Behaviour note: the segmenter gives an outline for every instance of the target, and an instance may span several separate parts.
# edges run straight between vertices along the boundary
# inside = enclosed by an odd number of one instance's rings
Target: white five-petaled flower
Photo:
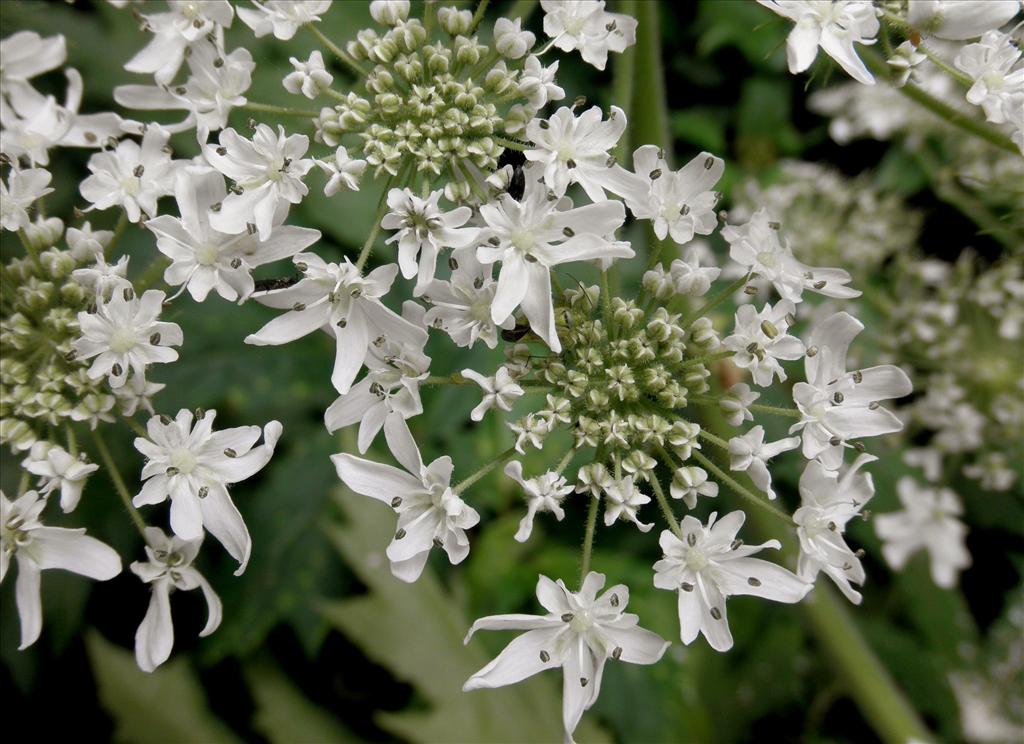
[[[864,506],[874,496],[874,484],[870,474],[859,470],[862,466],[878,458],[869,454],[861,454],[843,474],[825,469],[818,461],[809,461],[800,479],[801,505],[793,515],[800,546],[798,573],[801,579],[813,583],[820,571],[825,572],[849,600],[858,605],[862,595],[851,586],[851,581],[863,585],[865,573],[858,554],[849,548],[843,537],[847,523],[859,515]]]
[[[89,463],[82,459],[73,456],[61,447],[46,441],[41,440],[32,445],[28,456],[21,464],[30,473],[40,478],[39,492],[44,496],[59,489],[60,495],[60,506],[65,513],[73,511],[79,502],[88,476],[98,469],[98,465]]]
[[[983,108],[987,120],[994,123],[1003,123],[1007,121],[1008,104],[1014,94],[1024,90],[1024,66],[1014,67],[1023,53],[1014,43],[1010,35],[995,31],[987,31],[978,42],[963,46],[953,63],[975,81],[966,94],[967,101]]]
[[[753,427],[744,435],[731,438],[728,444],[730,459],[730,469],[736,471],[746,471],[756,486],[765,492],[769,499],[775,499],[776,495],[771,486],[771,475],[766,465],[767,460],[783,452],[794,449],[800,445],[800,439],[796,437],[785,438],[772,443],[764,442],[764,428],[759,425]]]
[[[304,62],[294,57],[288,58],[295,70],[283,79],[283,86],[289,92],[296,95],[300,93],[311,100],[317,98],[325,89],[329,88],[333,80],[333,76],[326,70],[321,51],[315,50],[310,55],[308,60]]]
[[[449,335],[457,346],[471,347],[480,339],[491,349],[497,346],[499,329],[512,329],[516,322],[511,315],[498,323],[493,322],[491,309],[498,284],[492,277],[492,265],[482,265],[477,259],[475,247],[454,252],[448,264],[455,267],[448,281],[435,280],[429,284],[421,298],[431,305],[424,317],[425,324],[429,327],[439,328]]]
[[[596,702],[600,689],[604,667],[608,659],[646,665],[657,663],[670,644],[655,633],[638,627],[638,615],[624,612],[629,600],[628,587],[616,584],[598,596],[606,581],[604,574],[589,572],[577,593],[569,591],[561,580],[555,581],[540,575],[536,591],[538,602],[547,611],[546,615],[509,614],[484,617],[475,621],[467,634],[466,644],[477,630],[523,630],[527,631],[509,644],[497,657],[471,677],[464,685],[464,691],[485,688],[494,688],[516,683],[542,671],[561,667],[563,672],[563,720],[567,742],[572,742],[572,735],[584,712]]]
[[[670,487],[670,493],[673,498],[683,500],[690,509],[696,508],[697,496],[717,497],[720,488],[716,482],[709,480],[707,472],[702,468],[694,466],[684,466],[675,470]]]
[[[443,191],[434,191],[426,198],[417,197],[409,188],[389,190],[387,202],[391,211],[381,220],[381,226],[388,230],[398,230],[386,243],[398,242],[398,264],[404,278],[418,277],[413,293],[421,294],[435,275],[437,256],[444,248],[462,248],[470,246],[481,232],[477,227],[462,227],[472,215],[472,210],[464,205],[443,213],[437,204]]]
[[[964,40],[981,36],[986,31],[998,29],[1012,19],[1022,9],[1019,0],[908,0],[907,19],[909,23],[922,33],[944,39],[957,40]]]
[[[845,286],[851,281],[851,276],[845,270],[830,268],[817,268],[804,265],[795,258],[788,244],[780,241],[779,233],[780,225],[772,220],[766,209],[762,208],[753,214],[748,222],[740,226],[728,225],[722,228],[721,234],[730,244],[730,256],[733,260],[772,283],[781,297],[794,303],[799,303],[805,289],[838,299],[849,299],[860,296],[861,292]]]
[[[172,286],[183,285],[195,301],[203,302],[212,290],[228,301],[243,301],[253,293],[255,284],[250,272],[256,267],[285,258],[291,258],[320,239],[319,230],[281,225],[284,210],[279,210],[270,232],[264,239],[246,232],[228,235],[210,226],[210,207],[224,201],[227,192],[223,176],[216,171],[200,168],[186,168],[179,173],[175,185],[175,195],[180,216],[161,215],[147,221],[144,226],[154,233],[158,250],[172,260],[164,273],[164,280]]]
[[[561,500],[575,489],[556,471],[548,471],[536,477],[524,479],[520,461],[511,461],[504,467],[504,473],[518,483],[525,492],[527,503],[527,513],[520,522],[515,538],[519,543],[528,540],[532,532],[534,516],[539,512],[551,512],[559,522],[564,518],[564,511],[561,506]]]
[[[419,348],[423,347],[427,333],[425,329],[406,320],[382,304],[381,299],[390,289],[399,268],[394,264],[378,267],[365,276],[346,258],[343,264],[328,263],[314,253],[300,253],[294,257],[295,264],[306,274],[295,286],[258,295],[257,300],[266,306],[290,310],[266,324],[261,330],[246,337],[245,342],[254,345],[282,345],[322,328],[335,337],[337,353],[331,379],[337,391],[343,394],[348,392],[367,355],[371,344],[407,344]]]
[[[483,400],[471,412],[470,418],[474,421],[481,421],[488,410],[495,408],[506,412],[511,410],[512,402],[524,393],[523,389],[517,384],[506,366],[500,366],[493,377],[487,377],[470,369],[462,370],[461,375],[480,386],[484,393]]]
[[[549,200],[547,191],[528,178],[526,192],[520,202],[505,193],[499,200],[482,206],[480,212],[490,231],[489,244],[478,247],[477,258],[486,264],[502,261],[491,313],[494,323],[503,323],[520,305],[533,331],[556,353],[562,350],[556,331],[551,291],[550,268],[572,261],[633,257],[634,253],[628,244],[610,241],[605,236],[612,234],[625,221],[625,210],[621,202],[606,200],[591,205],[561,210],[557,208],[558,200]]]
[[[35,491],[29,491],[12,502],[0,491],[0,583],[6,577],[12,556],[17,562],[18,567],[15,594],[20,623],[21,639],[19,649],[23,649],[34,643],[40,635],[43,621],[40,592],[40,571],[58,567],[96,580],[107,581],[121,572],[121,559],[113,549],[96,539],[85,535],[85,529],[46,527],[39,520],[47,501]]]
[[[362,159],[356,159],[349,157],[346,147],[340,146],[336,149],[333,161],[316,160],[316,165],[328,175],[328,180],[324,188],[325,196],[331,196],[343,190],[358,191],[360,182],[367,165],[366,161]]]
[[[668,530],[663,531],[659,541],[665,557],[654,565],[654,585],[658,588],[677,592],[681,640],[688,646],[701,632],[714,650],[725,651],[732,647],[733,641],[726,614],[726,599],[733,595],[751,595],[786,603],[798,603],[813,587],[781,566],[750,556],[766,548],[781,548],[777,539],[758,545],[748,545],[736,537],[745,520],[745,513],[735,510],[716,522],[717,513],[710,516],[706,528],[693,516],[685,516],[680,526],[681,539]]]
[[[894,570],[901,570],[911,555],[923,549],[928,551],[932,578],[939,587],[950,589],[956,585],[958,573],[971,564],[971,557],[964,544],[967,528],[959,518],[962,513],[962,506],[956,494],[950,489],[919,485],[912,477],[904,476],[897,483],[897,491],[903,507],[902,511],[877,515],[874,519],[876,533],[883,542],[882,550],[886,560]]]
[[[123,207],[130,222],[139,222],[142,218],[157,215],[157,199],[172,193],[176,172],[184,161],[173,161],[167,145],[170,133],[156,124],[149,124],[140,144],[130,139],[122,139],[113,150],[96,153],[89,160],[87,166],[91,174],[80,184],[80,194],[93,205],[89,209],[106,209],[116,205]]]
[[[808,459],[818,458],[827,469],[838,470],[843,458],[843,443],[852,440],[900,431],[904,425],[893,413],[880,406],[880,401],[903,397],[913,391],[911,381],[901,369],[892,365],[883,365],[850,372],[846,372],[846,360],[849,344],[865,326],[846,312],[840,312],[829,317],[812,331],[807,349],[817,353],[805,357],[806,382],[798,382],[793,389],[793,398],[803,418],[791,427],[790,433],[802,432],[803,455]]]
[[[634,476],[630,475],[625,477],[612,481],[603,488],[605,499],[604,522],[606,526],[610,526],[620,519],[631,522],[643,533],[647,533],[653,528],[654,524],[641,522],[637,515],[638,508],[652,501],[650,497],[642,493],[634,481]]]
[[[752,421],[753,417],[749,407],[760,397],[760,393],[752,391],[747,383],[737,383],[730,388],[719,401],[719,406],[726,420],[731,426],[738,427],[745,421]]]
[[[207,622],[199,634],[201,638],[210,635],[219,627],[222,616],[222,605],[219,598],[205,578],[192,565],[198,554],[202,541],[202,535],[192,540],[185,540],[175,536],[169,537],[159,528],[145,527],[147,561],[134,561],[129,569],[144,582],[152,585],[149,607],[135,635],[135,654],[138,665],[144,672],[151,672],[168,659],[174,643],[174,631],[170,605],[170,595],[175,589],[186,591],[200,588],[207,603]]]
[[[113,264],[108,264],[102,252],[97,252],[91,256],[93,262],[85,267],[72,271],[71,277],[76,283],[92,292],[99,299],[107,300],[114,293],[132,289],[132,285],[127,276],[129,256],[124,254]]]
[[[702,152],[678,171],[672,172],[664,158],[664,150],[653,145],[644,145],[634,152],[635,189],[624,194],[630,210],[638,219],[649,219],[658,238],[663,240],[670,235],[673,241],[682,246],[692,240],[695,234],[710,235],[718,224],[715,208],[720,195],[711,190],[724,173],[724,161],[706,152]]]
[[[787,55],[790,73],[798,73],[807,70],[816,57],[819,46],[857,81],[866,84],[874,84],[874,78],[857,55],[852,44],[873,44],[880,26],[871,0],[758,0],[758,2],[778,14],[796,23],[787,40]]]
[[[540,0],[544,11],[543,28],[546,35],[552,38],[554,46],[567,52],[579,49],[584,61],[601,70],[605,68],[609,52],[622,52],[636,42],[637,20],[625,14],[605,12],[605,0]]]
[[[241,21],[251,28],[257,38],[272,33],[278,40],[290,40],[300,27],[320,20],[320,16],[330,8],[331,0],[253,0],[254,9],[243,7],[238,8],[238,16]]]
[[[268,240],[280,208],[284,207],[286,216],[289,205],[299,203],[308,192],[308,187],[301,181],[314,163],[313,159],[303,157],[310,141],[307,136],[297,134],[286,136],[284,128],[279,126],[277,135],[267,124],[258,124],[251,140],[243,138],[231,127],[220,132],[219,145],[207,144],[204,149],[204,157],[212,166],[234,182],[231,191],[220,206],[213,209],[210,218],[211,227],[223,233],[236,234],[246,231],[249,224],[254,224],[261,240]]]
[[[281,423],[272,420],[262,430],[257,426],[242,426],[215,432],[212,428],[217,411],[207,411],[197,418],[188,409],[182,409],[173,420],[164,416],[154,416],[147,423],[148,438],[136,437],[134,445],[147,459],[141,474],[144,485],[132,501],[135,506],[157,504],[171,498],[170,525],[175,535],[185,540],[196,540],[202,537],[204,529],[214,536],[240,564],[235,574],[244,572],[251,550],[251,538],[239,511],[230,498],[227,486],[251,477],[269,462],[282,431]],[[264,444],[255,447],[262,433]]]
[[[531,55],[526,59],[518,81],[518,89],[529,101],[534,110],[538,110],[551,101],[562,100],[565,96],[564,89],[557,84],[556,79],[559,64],[557,60],[547,67],[543,66],[537,56]]]
[[[795,320],[795,305],[787,300],[782,300],[773,307],[767,303],[759,313],[750,305],[743,305],[735,313],[735,332],[723,340],[723,346],[734,353],[731,359],[737,366],[750,370],[754,382],[761,387],[770,386],[777,375],[780,382],[787,380],[786,373],[778,360],[797,360],[806,352],[803,343],[797,338],[788,334],[789,327]]]
[[[606,200],[605,189],[617,194],[627,193],[636,188],[636,178],[615,162],[609,151],[615,147],[626,128],[626,116],[622,110],[612,105],[608,120],[604,120],[601,108],[594,105],[577,117],[572,109],[562,106],[548,119],[533,119],[527,124],[526,134],[534,146],[523,153],[528,160],[543,167],[543,180],[557,196],[563,196],[570,184],[578,182],[594,203]]]
[[[392,452],[405,470],[377,463],[347,454],[331,455],[340,479],[354,492],[387,503],[398,515],[397,530],[386,552],[391,564],[391,571],[396,578],[409,583],[416,581],[421,575],[432,547],[442,547],[452,564],[458,564],[468,556],[470,545],[465,530],[479,523],[479,514],[461,499],[450,486],[453,465],[450,456],[441,456],[426,467],[411,436],[397,438],[391,445]]]
[[[192,0],[185,2],[169,2],[166,12],[143,14],[146,29],[153,35],[149,43],[125,64],[125,69],[133,73],[152,74],[158,84],[166,85],[175,77],[186,55],[186,50],[199,46],[198,42],[211,34],[215,35],[231,25],[234,13],[233,5],[227,0]]]
[[[166,294],[158,290],[147,290],[140,299],[129,287],[114,291],[108,300],[97,297],[96,312],[79,312],[78,317],[81,335],[73,344],[78,358],[83,360],[95,358],[87,374],[92,380],[107,376],[109,384],[115,388],[125,385],[129,372],[144,378],[147,365],[154,363],[169,363],[178,359],[178,351],[168,347],[182,345],[183,336],[180,326],[174,323],[157,321]]]
[[[28,216],[28,210],[36,200],[53,191],[49,186],[51,175],[47,170],[40,168],[32,168],[21,170],[12,168],[5,183],[0,179],[0,227],[5,230],[15,231],[27,228],[31,222]]]

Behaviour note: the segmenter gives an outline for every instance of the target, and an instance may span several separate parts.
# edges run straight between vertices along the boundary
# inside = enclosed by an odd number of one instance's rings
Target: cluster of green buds
[[[391,26],[382,35],[372,29],[361,30],[346,48],[353,67],[364,71],[356,89],[345,94],[327,91],[340,102],[322,110],[316,122],[318,140],[330,146],[345,145],[375,169],[375,176],[384,173],[405,181],[421,174],[430,179],[444,174],[451,184],[449,191],[457,198],[468,199],[473,185],[496,168],[502,151],[501,136],[519,130],[532,114],[518,81],[519,73],[510,69],[500,54],[477,39],[473,14],[453,8],[440,8],[432,32],[418,19],[390,18]],[[374,65],[371,71],[364,70],[367,63]]]
[[[72,345],[79,335],[77,315],[93,301],[93,294],[72,277],[72,272],[93,260],[91,256],[78,258],[73,252],[55,247],[63,233],[63,223],[56,217],[31,224],[23,233],[23,241],[29,252],[0,266],[0,308],[0,344],[5,349],[0,364],[0,444],[6,444],[17,450],[26,450],[39,440],[47,438],[47,432],[67,421],[94,421],[108,418],[116,400],[103,380],[90,380],[86,373],[90,364],[76,359]]]

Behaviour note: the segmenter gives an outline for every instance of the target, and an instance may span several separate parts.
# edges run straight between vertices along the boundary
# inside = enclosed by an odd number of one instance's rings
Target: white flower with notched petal
[[[93,205],[89,209],[106,209],[116,205],[123,207],[130,222],[138,222],[143,218],[157,215],[157,200],[173,192],[176,173],[185,161],[173,161],[167,145],[170,133],[156,124],[149,124],[144,134],[141,145],[130,139],[121,140],[114,150],[99,152],[90,157],[87,166],[92,174],[80,184],[80,194]]]
[[[54,190],[48,186],[52,176],[47,170],[40,168],[32,168],[21,170],[12,168],[5,183],[0,179],[0,227],[5,230],[14,231],[25,229],[31,224],[27,212],[34,202]]]
[[[310,55],[306,63],[294,57],[288,58],[295,70],[283,79],[283,86],[289,92],[296,95],[300,93],[311,100],[316,98],[332,84],[333,77],[325,68],[322,53],[318,50],[314,50]]]
[[[369,9],[371,16],[375,21],[383,25],[394,26],[407,19],[410,11],[410,4],[409,0],[371,0]]]
[[[244,426],[214,432],[212,428],[216,411],[206,411],[196,420],[192,412],[183,408],[173,420],[164,416],[154,416],[147,423],[148,438],[136,437],[134,447],[147,458],[141,477],[145,482],[133,501],[134,506],[157,504],[171,498],[170,524],[174,533],[184,540],[196,540],[202,537],[204,528],[224,545],[230,555],[241,564],[234,574],[239,575],[245,570],[251,550],[251,539],[241,515],[228,494],[227,486],[251,477],[269,462],[282,431],[281,423],[273,420],[262,429],[264,444],[254,447],[262,434],[259,426]]]
[[[719,406],[726,420],[731,426],[738,427],[745,421],[752,421],[753,417],[749,407],[760,397],[760,393],[752,391],[747,383],[737,383],[730,388],[719,401]]]
[[[964,40],[977,37],[990,30],[998,29],[1012,19],[1022,9],[1019,0],[908,0],[908,22],[922,33],[944,39],[957,40]]]
[[[295,264],[306,274],[295,286],[258,295],[257,300],[262,304],[276,308],[288,308],[289,312],[270,321],[259,331],[246,337],[245,342],[254,345],[282,345],[322,328],[335,337],[337,352],[331,380],[339,394],[347,393],[366,358],[371,344],[408,344],[419,349],[424,346],[427,334],[426,329],[404,319],[382,304],[381,299],[389,290],[398,272],[397,264],[380,266],[365,276],[346,258],[344,264],[327,263],[315,253],[300,253],[294,257]]]
[[[695,234],[710,235],[717,225],[716,205],[720,195],[711,190],[724,173],[724,161],[706,152],[702,152],[678,171],[672,172],[664,158],[664,150],[652,145],[645,145],[634,151],[633,166],[636,176],[636,190],[623,194],[632,213],[639,219],[649,219],[658,238],[663,240],[670,235],[673,241],[682,245],[692,240]]]
[[[537,56],[531,55],[526,58],[518,83],[519,92],[526,96],[533,108],[537,111],[550,101],[562,100],[565,96],[564,89],[557,84],[556,79],[559,64],[557,60],[548,67],[544,67]]]
[[[506,366],[500,366],[493,377],[487,377],[470,369],[462,370],[461,375],[480,386],[484,393],[483,400],[471,412],[470,418],[474,421],[481,421],[488,410],[495,408],[507,412],[511,410],[513,401],[524,394],[523,390],[515,381]]]
[[[72,256],[78,261],[85,261],[93,258],[98,254],[102,254],[114,235],[113,231],[103,230],[94,230],[88,220],[78,228],[69,227],[66,232],[65,239]]]
[[[175,589],[186,591],[201,589],[207,604],[207,623],[199,634],[201,638],[210,635],[219,627],[222,616],[222,605],[219,598],[205,578],[192,565],[198,554],[202,541],[202,536],[192,540],[184,540],[178,537],[169,537],[160,529],[146,526],[145,531],[147,562],[134,561],[129,568],[144,582],[151,585],[151,597],[147,612],[137,630],[135,638],[135,654],[138,665],[144,672],[151,672],[168,659],[174,643],[174,631],[170,605],[170,595]]]
[[[556,353],[562,350],[556,331],[551,291],[550,268],[573,261],[632,257],[634,253],[628,244],[613,242],[604,237],[613,233],[625,221],[625,210],[621,202],[606,200],[586,206],[561,210],[557,208],[558,200],[549,200],[547,191],[528,177],[526,191],[520,202],[505,193],[497,201],[480,207],[480,212],[491,233],[489,244],[478,248],[477,259],[484,264],[502,261],[491,314],[494,323],[503,323],[520,305],[533,331]]]
[[[320,15],[326,12],[331,6],[331,0],[253,0],[254,9],[243,7],[238,8],[238,18],[253,30],[255,36],[259,38],[271,33],[279,40],[290,40],[300,27],[320,20]]]
[[[958,573],[970,565],[971,557],[964,544],[967,528],[959,518],[962,513],[961,502],[953,490],[919,485],[912,477],[904,476],[897,482],[897,491],[904,510],[897,512],[877,515],[874,519],[876,533],[883,542],[883,556],[894,570],[901,570],[911,555],[924,548],[929,554],[932,578],[939,587],[950,589],[956,585]]]
[[[143,378],[148,364],[174,362],[178,357],[178,352],[168,347],[182,345],[183,336],[180,326],[174,323],[157,321],[166,294],[158,290],[147,290],[140,299],[129,287],[113,292],[108,301],[99,298],[95,312],[79,312],[78,319],[81,335],[73,344],[78,359],[85,360],[95,358],[87,374],[92,380],[107,376],[110,386],[116,388],[124,385],[130,371]]]
[[[802,357],[806,349],[801,341],[787,333],[789,327],[795,320],[795,306],[791,301],[782,300],[773,307],[767,303],[759,313],[750,305],[743,305],[735,313],[735,332],[723,340],[723,346],[734,353],[731,359],[737,366],[750,370],[754,382],[761,387],[769,386],[777,375],[780,382],[787,380],[786,373],[778,360],[794,360]]]
[[[622,52],[636,42],[637,20],[625,14],[605,12],[605,0],[540,0],[544,11],[543,30],[551,38],[554,46],[567,52],[579,49],[583,60],[600,70],[605,68],[609,52]]]
[[[466,644],[477,630],[523,630],[527,631],[508,645],[495,659],[472,676],[463,687],[463,691],[499,687],[516,683],[546,669],[563,668],[563,720],[567,742],[572,740],[572,735],[584,712],[596,702],[600,690],[604,667],[608,659],[646,665],[657,663],[670,644],[655,633],[638,627],[638,615],[624,612],[629,600],[629,589],[623,585],[612,586],[598,597],[607,580],[603,574],[589,572],[578,592],[570,592],[561,580],[555,581],[540,575],[536,591],[538,602],[547,611],[546,615],[513,614],[484,617],[475,621],[466,637]]]
[[[796,23],[787,40],[787,54],[790,73],[798,73],[807,70],[815,59],[819,46],[857,81],[866,84],[874,84],[874,78],[857,55],[852,44],[873,44],[880,27],[873,4],[868,0],[758,0],[758,2],[778,14]]]
[[[561,507],[561,502],[567,494],[574,490],[572,485],[567,483],[565,478],[553,470],[532,478],[524,479],[521,462],[511,461],[504,467],[504,473],[518,483],[525,491],[527,503],[527,513],[520,522],[515,538],[519,542],[525,542],[531,535],[535,515],[539,512],[551,512],[559,522],[564,518],[564,511]]]
[[[790,433],[801,431],[804,456],[808,459],[818,458],[827,469],[838,469],[843,460],[843,444],[848,441],[900,431],[904,425],[894,414],[879,405],[881,401],[903,397],[913,392],[911,381],[901,369],[892,365],[883,365],[850,372],[846,372],[846,358],[849,345],[857,334],[864,328],[863,324],[844,311],[829,317],[812,331],[807,348],[816,352],[805,357],[806,382],[797,383],[793,389],[794,400],[801,413],[801,420],[790,428]]]
[[[98,469],[98,465],[89,463],[72,455],[59,446],[42,440],[33,444],[28,457],[21,463],[25,470],[41,479],[39,490],[44,496],[59,489],[61,509],[66,513],[73,511],[79,502],[88,476]]]
[[[734,511],[716,522],[717,514],[712,513],[705,528],[695,517],[687,516],[682,520],[679,538],[669,530],[662,531],[659,542],[665,557],[654,565],[654,585],[658,588],[677,592],[681,640],[688,646],[701,632],[714,650],[725,651],[732,647],[733,641],[726,613],[726,599],[733,595],[751,595],[786,603],[798,603],[813,587],[786,569],[764,560],[748,557],[766,548],[778,549],[782,545],[775,539],[759,545],[747,545],[735,537],[746,519],[743,511]]]
[[[464,502],[450,486],[453,465],[450,457],[444,455],[425,467],[411,435],[394,440],[391,446],[392,452],[406,470],[377,463],[347,454],[331,455],[340,479],[356,493],[387,503],[398,515],[397,530],[385,553],[391,562],[391,571],[396,578],[409,583],[416,581],[422,573],[432,547],[442,547],[452,564],[458,564],[468,556],[470,546],[465,530],[479,523],[479,514]]]
[[[471,347],[480,339],[491,349],[497,347],[499,329],[511,330],[515,325],[515,320],[511,315],[498,323],[493,321],[491,310],[498,283],[492,278],[492,265],[482,265],[476,258],[476,250],[472,248],[454,252],[448,264],[454,267],[449,281],[433,280],[425,290],[421,298],[432,306],[425,313],[424,321],[427,326],[439,328],[449,335],[457,346]]]
[[[781,297],[794,303],[800,303],[804,289],[813,291],[825,296],[840,299],[849,299],[860,296],[861,292],[845,286],[852,280],[849,273],[841,269],[809,267],[798,261],[787,243],[780,241],[779,234],[780,224],[771,219],[766,209],[762,208],[753,214],[748,222],[740,226],[728,225],[722,228],[721,234],[730,244],[730,257],[742,266],[771,282]]]
[[[703,468],[692,466],[684,466],[675,470],[670,487],[670,495],[676,499],[682,499],[691,510],[696,507],[698,496],[717,497],[720,488],[717,483],[708,479],[708,474]]]
[[[193,49],[203,39],[209,35],[218,33],[231,25],[234,13],[231,3],[226,0],[193,0],[189,2],[170,2],[166,12],[142,14],[146,29],[153,34],[150,43],[125,64],[125,69],[133,73],[153,74],[157,84],[166,85],[172,81],[186,56],[186,49]]]
[[[650,497],[642,493],[634,481],[634,476],[630,475],[613,481],[604,487],[605,504],[604,519],[605,526],[610,526],[620,519],[631,522],[643,533],[647,533],[653,528],[654,524],[640,522],[637,514],[638,508],[652,501]]]
[[[859,470],[864,465],[878,459],[874,456],[862,453],[843,474],[825,469],[819,461],[810,461],[802,474],[799,485],[802,503],[793,516],[800,544],[798,574],[801,579],[813,583],[819,572],[824,571],[852,603],[859,604],[862,596],[851,585],[851,581],[863,585],[865,573],[858,554],[849,548],[843,537],[847,523],[859,515],[864,506],[874,496],[874,485],[870,474]]]
[[[287,212],[289,205],[300,203],[309,190],[302,180],[314,163],[313,159],[303,157],[310,141],[307,136],[298,134],[286,136],[284,128],[279,126],[277,135],[268,125],[258,124],[251,140],[243,138],[231,127],[220,132],[219,145],[206,144],[203,155],[212,166],[234,182],[231,192],[219,207],[212,210],[209,224],[222,233],[236,234],[246,231],[249,224],[254,224],[261,240],[268,240],[281,207]]]
[[[764,441],[764,428],[759,425],[753,427],[744,435],[731,438],[728,444],[730,459],[730,469],[736,471],[746,471],[756,486],[765,492],[769,499],[775,499],[776,495],[771,486],[771,475],[767,467],[767,460],[783,452],[794,449],[800,445],[800,437],[789,437],[769,444]]]
[[[478,227],[462,227],[472,215],[470,207],[462,206],[445,213],[437,206],[443,191],[434,191],[426,199],[418,197],[409,189],[390,189],[386,201],[391,211],[381,220],[381,226],[388,230],[398,230],[386,243],[398,243],[398,264],[404,278],[418,277],[413,293],[421,294],[435,275],[437,256],[444,248],[464,248],[470,246],[481,233]]]
[[[121,573],[121,560],[113,549],[96,539],[85,535],[85,529],[74,529],[47,527],[41,524],[39,517],[47,502],[36,491],[29,491],[11,503],[0,491],[0,583],[5,578],[12,557],[17,561],[18,569],[15,592],[21,630],[20,650],[28,647],[38,639],[42,626],[42,611],[40,593],[40,572],[45,569],[60,568],[97,580],[105,581]]]
[[[223,176],[216,171],[187,167],[176,177],[175,194],[180,216],[161,215],[146,222],[145,227],[154,233],[158,250],[172,260],[164,273],[164,280],[171,286],[183,285],[196,302],[204,301],[212,289],[228,301],[244,301],[254,292],[255,284],[250,272],[256,267],[294,255],[319,240],[320,232],[312,229],[281,225],[283,209],[275,216],[274,225],[266,239],[245,232],[235,235],[221,232],[210,226],[210,207],[223,202],[227,194]]]
[[[367,165],[367,161],[360,159],[354,159],[349,156],[346,147],[339,146],[336,150],[333,161],[316,160],[316,165],[328,175],[328,180],[323,190],[326,196],[331,196],[343,190],[358,191],[360,182]]]

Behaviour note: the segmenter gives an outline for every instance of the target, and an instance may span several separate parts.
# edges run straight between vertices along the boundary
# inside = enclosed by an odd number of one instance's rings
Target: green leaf
[[[378,725],[393,734],[413,742],[516,742],[559,741],[562,737],[560,682],[547,675],[505,688],[464,693],[461,689],[465,681],[492,658],[478,639],[464,647],[462,640],[471,623],[457,599],[443,587],[429,567],[415,584],[406,584],[392,577],[383,551],[392,534],[395,519],[388,509],[343,489],[338,500],[348,522],[328,529],[333,542],[369,590],[366,596],[323,603],[322,610],[329,622],[358,644],[370,658],[416,688],[430,709],[378,714]],[[576,732],[581,741],[608,741],[586,718]]]
[[[173,659],[152,673],[145,673],[138,668],[132,653],[108,642],[98,632],[92,631],[85,636],[86,647],[98,688],[99,700],[115,722],[115,740],[135,744],[166,744],[170,742],[202,742],[210,744],[233,744],[241,741],[209,711],[200,680],[184,658]]]

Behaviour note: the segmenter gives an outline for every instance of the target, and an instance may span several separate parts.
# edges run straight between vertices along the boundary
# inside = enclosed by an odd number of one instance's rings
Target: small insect
[[[502,330],[501,335],[503,339],[508,342],[517,342],[527,335],[530,331],[530,327],[529,324],[517,324],[514,328],[510,329]]]
[[[511,166],[513,170],[506,191],[515,201],[521,201],[525,191],[525,176],[523,168],[526,162],[525,155],[520,151],[509,148],[505,148],[498,160],[498,168],[500,169],[507,165]]]
[[[299,281],[300,277],[286,277],[282,278],[261,279],[255,281],[255,287],[254,291],[261,292],[276,290],[287,288],[293,285]]]

